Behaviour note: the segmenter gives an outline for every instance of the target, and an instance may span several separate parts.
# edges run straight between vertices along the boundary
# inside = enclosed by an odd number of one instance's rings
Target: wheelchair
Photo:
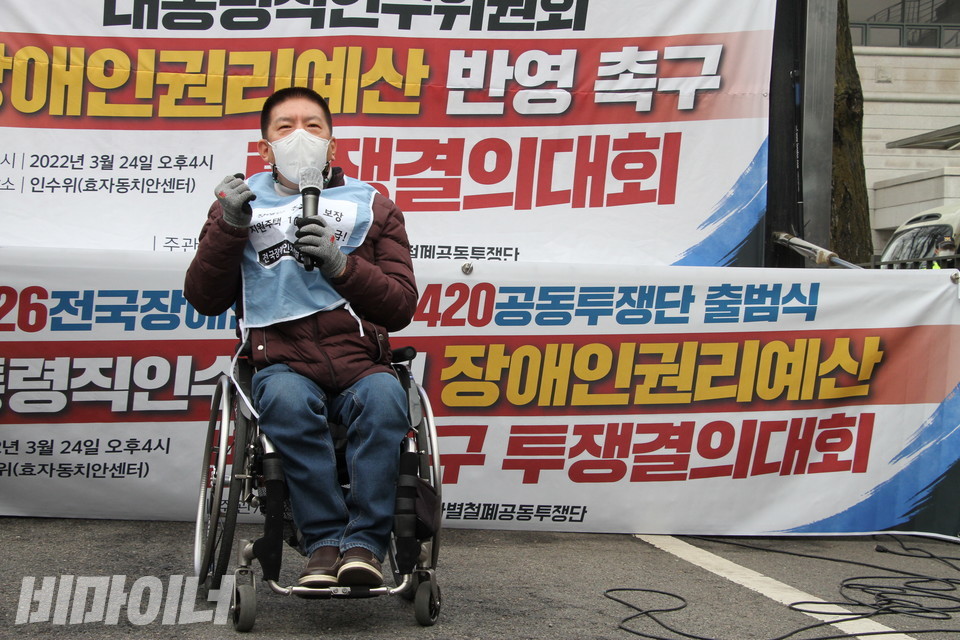
[[[230,615],[236,631],[249,631],[255,623],[257,602],[253,560],[259,561],[263,579],[273,593],[313,599],[356,598],[396,595],[413,602],[416,622],[426,627],[437,623],[442,599],[435,573],[438,559],[441,512],[440,466],[436,429],[429,400],[408,367],[417,353],[411,346],[393,350],[393,368],[408,396],[410,427],[401,444],[394,523],[384,564],[388,559],[395,586],[374,587],[323,587],[282,586],[279,582],[283,547],[285,543],[304,555],[292,517],[280,455],[259,427],[247,404],[254,369],[243,354],[237,358],[231,375],[222,375],[213,395],[203,457],[194,542],[194,568],[200,583],[208,589],[219,589],[230,564],[240,504],[261,512],[264,517],[262,538],[238,541]],[[339,481],[345,488],[349,483],[345,463],[346,427],[330,422],[337,452]]]

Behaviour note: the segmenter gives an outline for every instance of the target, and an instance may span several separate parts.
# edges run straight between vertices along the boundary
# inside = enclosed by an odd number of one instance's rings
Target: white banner
[[[859,533],[886,530],[922,531],[954,536],[958,526],[952,470],[960,457],[958,400],[960,303],[950,272],[745,269],[651,267],[629,271],[617,266],[482,264],[465,276],[457,262],[417,261],[420,305],[412,325],[393,339],[417,347],[416,371],[430,395],[440,435],[445,521],[449,526],[688,534]],[[143,252],[45,251],[0,248],[0,442],[1,514],[190,520],[194,514],[209,396],[236,343],[230,315],[204,319],[185,303],[180,292],[188,255]]]
[[[7,1],[0,41],[0,123],[5,143],[0,155],[0,214],[6,246],[191,252],[215,186],[224,175],[265,169],[255,152],[261,103],[276,87],[307,83],[327,98],[334,114],[339,166],[390,196],[405,213],[415,258],[632,264],[757,265],[762,258],[742,249],[761,224],[766,205],[768,97],[775,0],[686,0],[680,4],[655,1],[571,0],[507,3],[486,0],[391,2],[300,0],[258,2],[256,7],[212,0],[182,4],[156,0]]]

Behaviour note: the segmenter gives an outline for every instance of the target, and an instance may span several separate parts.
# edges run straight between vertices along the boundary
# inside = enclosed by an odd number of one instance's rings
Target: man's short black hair
[[[278,90],[266,99],[261,110],[260,125],[262,138],[266,138],[272,111],[279,104],[293,98],[305,98],[314,102],[321,107],[328,125],[332,132],[333,126],[332,115],[326,100],[317,92],[307,87],[294,86]]]

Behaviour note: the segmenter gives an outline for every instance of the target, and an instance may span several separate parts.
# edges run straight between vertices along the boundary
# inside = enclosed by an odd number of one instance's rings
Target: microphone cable
[[[877,544],[874,551],[905,557],[935,561],[959,574],[956,578],[927,575],[857,561],[762,547],[730,539],[689,536],[689,538],[791,556],[851,565],[881,571],[887,575],[856,576],[844,579],[840,585],[840,593],[844,600],[836,602],[796,602],[789,605],[790,610],[808,614],[835,615],[833,611],[820,611],[817,607],[837,606],[858,609],[863,612],[798,628],[786,634],[764,640],[786,640],[797,635],[840,623],[883,616],[899,615],[927,620],[953,620],[952,614],[960,610],[960,558],[938,555],[919,547],[909,547],[896,536],[889,535],[901,548],[893,550],[882,544]],[[688,633],[666,623],[662,616],[685,609],[690,603],[680,595],[660,590],[630,587],[618,587],[605,590],[604,596],[635,612],[619,621],[618,628],[635,636],[652,640],[724,640]],[[807,637],[803,640],[831,640],[855,637],[882,637],[894,635],[960,634],[959,627],[948,629],[925,629],[858,632],[855,636],[845,633]],[[643,607],[625,600],[623,595],[629,593],[659,596],[673,601],[659,606]],[[639,630],[629,624],[644,619],[650,620],[661,629],[675,635],[665,636]]]

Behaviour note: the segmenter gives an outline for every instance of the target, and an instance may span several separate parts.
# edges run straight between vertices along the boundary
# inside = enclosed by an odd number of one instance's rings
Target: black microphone
[[[323,187],[323,173],[322,169],[315,167],[306,167],[299,170],[299,185],[302,198],[302,218],[309,218],[318,215],[318,202],[321,191]],[[315,265],[311,256],[303,255],[303,262],[304,266],[307,271],[312,271]]]

